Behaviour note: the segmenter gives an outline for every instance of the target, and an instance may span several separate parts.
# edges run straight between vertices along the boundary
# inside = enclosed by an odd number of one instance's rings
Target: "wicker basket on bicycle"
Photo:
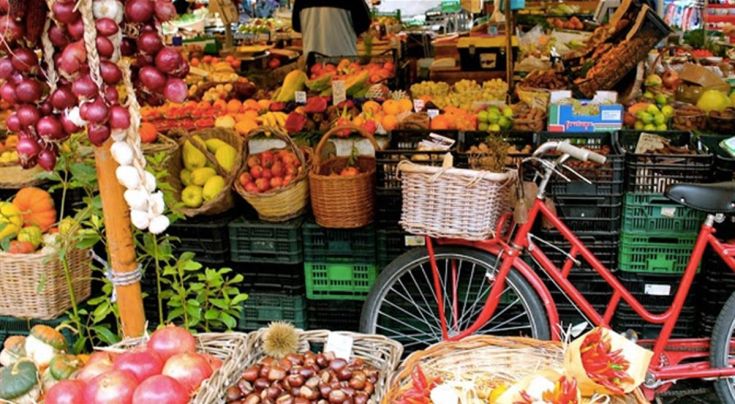
[[[376,162],[373,156],[358,156],[351,161],[351,157],[336,156],[323,160],[322,153],[330,138],[346,130],[357,133],[369,140],[376,151],[378,146],[374,138],[362,129],[354,126],[349,125],[336,127],[325,133],[314,151],[313,162],[309,174],[309,182],[312,206],[313,211],[316,221],[320,226],[328,228],[358,228],[368,225],[373,221],[374,211],[374,197]],[[340,174],[353,162],[359,172],[348,175]]]
[[[517,175],[517,170],[510,170],[500,173],[486,171],[454,168],[450,166],[436,167],[421,165],[406,160],[399,162],[398,169],[402,184],[403,205],[400,223],[407,232],[419,235],[426,235],[437,238],[460,238],[468,240],[485,240],[493,237],[499,217],[510,211]]]
[[[412,375],[418,365],[428,379],[439,378],[445,383],[458,385],[468,389],[481,402],[492,402],[503,396],[499,394],[508,386],[544,371],[553,371],[563,375],[564,369],[564,354],[561,343],[520,337],[498,337],[483,335],[475,335],[456,342],[441,342],[431,346],[424,350],[412,353],[401,365],[392,379],[388,390],[383,399],[382,404],[396,403],[404,392],[412,388]],[[635,392],[626,396],[611,396],[609,402],[619,404],[648,403],[637,389]],[[496,392],[496,388],[502,389]]]

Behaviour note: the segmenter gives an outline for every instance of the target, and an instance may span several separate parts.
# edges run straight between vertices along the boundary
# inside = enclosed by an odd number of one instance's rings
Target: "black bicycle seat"
[[[671,185],[667,190],[665,194],[668,198],[690,208],[711,213],[735,213],[735,181],[730,182],[726,182],[707,184],[696,184],[682,183]]]

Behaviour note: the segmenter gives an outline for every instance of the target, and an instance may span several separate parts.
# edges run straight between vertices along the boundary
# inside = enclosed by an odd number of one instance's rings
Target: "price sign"
[[[432,119],[439,115],[439,110],[437,109],[431,109],[427,110],[428,117]]]
[[[424,100],[418,99],[414,99],[413,102],[414,111],[417,113],[421,112],[424,108],[425,104]]]
[[[295,102],[298,104],[306,104],[307,100],[307,93],[304,91],[295,91]]]
[[[337,105],[346,100],[346,91],[345,82],[342,80],[332,81],[332,87],[333,105]]]
[[[323,350],[325,352],[333,352],[336,357],[344,359],[349,360],[351,356],[353,343],[353,338],[350,336],[334,332],[330,332],[329,334]]]

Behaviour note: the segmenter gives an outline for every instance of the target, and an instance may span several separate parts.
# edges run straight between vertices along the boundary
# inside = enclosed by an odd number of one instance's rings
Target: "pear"
[[[183,149],[183,162],[186,169],[192,170],[203,167],[205,166],[207,161],[205,155],[198,149],[188,140],[184,142]]]
[[[213,199],[217,197],[225,187],[225,181],[223,177],[215,175],[207,180],[203,188],[202,195],[204,201],[208,201]]]
[[[181,181],[184,186],[188,186],[191,185],[191,170],[187,169],[183,169],[180,173],[179,177]]]
[[[204,186],[207,181],[212,177],[217,175],[216,171],[212,168],[208,167],[203,167],[195,169],[191,173],[191,184],[198,186]]]
[[[203,195],[202,188],[198,186],[191,185],[183,189],[181,196],[182,201],[184,205],[190,208],[199,208],[202,204],[202,199]]]
[[[205,141],[206,146],[208,150],[212,153],[216,153],[216,152],[220,147],[225,146],[231,146],[225,142],[221,140],[216,138],[212,138]]]
[[[215,154],[215,158],[218,163],[224,170],[228,172],[232,171],[235,165],[236,158],[237,154],[236,149],[228,144],[224,144],[217,148]]]

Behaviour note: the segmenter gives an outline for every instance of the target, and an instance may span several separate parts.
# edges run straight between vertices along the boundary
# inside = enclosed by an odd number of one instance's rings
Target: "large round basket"
[[[499,218],[511,210],[511,201],[517,174],[516,170],[509,170],[503,173],[447,167],[437,167],[421,165],[406,160],[399,162],[398,169],[402,184],[403,203],[402,207],[401,224],[407,232],[419,235],[426,235],[437,238],[461,238],[469,240],[483,240],[492,238]]]
[[[512,384],[539,371],[550,369],[563,373],[563,350],[559,342],[538,340],[520,337],[497,337],[482,335],[475,335],[456,342],[440,342],[421,351],[416,351],[406,358],[391,380],[389,389],[383,399],[382,404],[397,403],[399,396],[411,385],[411,373],[418,364],[427,376],[440,377],[445,381],[457,378],[471,382],[478,381]],[[611,397],[611,402],[621,404],[637,404],[648,403],[638,389],[635,392],[624,397]]]
[[[44,182],[39,176],[44,170],[38,166],[28,169],[24,169],[18,164],[8,164],[6,165],[0,165],[0,189],[18,189],[26,187],[35,186]]]
[[[373,221],[374,211],[374,197],[376,162],[373,156],[358,156],[354,162],[360,173],[353,176],[343,176],[339,175],[342,170],[349,166],[350,158],[338,156],[322,160],[322,153],[330,138],[345,130],[356,132],[371,142],[375,150],[378,150],[378,145],[372,136],[360,128],[353,126],[340,126],[332,129],[324,135],[314,151],[313,162],[309,175],[309,182],[312,206],[313,211],[316,221],[320,226],[328,228],[358,228],[368,225]]]
[[[210,400],[210,397],[217,396],[224,397],[224,393],[228,386],[228,381],[240,375],[241,365],[248,357],[247,343],[248,339],[247,334],[234,332],[226,333],[204,333],[194,335],[197,346],[197,351],[209,354],[223,361],[222,366],[208,379],[203,382],[199,389],[189,402],[193,404],[208,404],[218,402],[225,402],[222,400]],[[104,351],[121,353],[138,347],[147,343],[148,335],[140,338],[127,339],[108,347],[97,349]]]
[[[291,139],[288,135],[279,129],[263,127],[254,130],[244,137],[243,146],[245,158],[242,167],[237,176],[238,179],[240,174],[248,170],[247,159],[249,152],[249,140],[260,135],[266,135],[281,140],[286,144],[286,148],[295,154],[300,164],[297,174],[287,186],[262,193],[250,192],[246,191],[240,181],[236,179],[233,184],[236,192],[246,200],[257,212],[261,220],[272,222],[280,222],[287,221],[302,215],[307,208],[309,195],[307,178],[308,168],[308,162],[302,151]]]
[[[400,361],[403,349],[400,343],[380,335],[370,335],[348,332],[339,332],[353,338],[352,357],[360,357],[380,371],[380,377],[375,386],[375,391],[371,403],[379,403],[386,391],[388,383]],[[232,377],[226,381],[223,389],[213,389],[203,392],[196,398],[207,398],[202,403],[207,402],[211,403],[224,402],[226,388],[236,383],[240,378],[244,370],[266,357],[263,347],[263,337],[266,331],[263,329],[249,333],[246,351],[248,355],[246,359],[239,361],[236,372],[230,373]],[[323,330],[312,330],[308,331],[298,330],[299,336],[299,353],[311,352],[320,352],[331,331]]]
[[[144,155],[150,156],[159,153],[163,152],[168,153],[172,153],[179,148],[178,142],[170,137],[162,134],[157,135],[157,141],[153,143],[141,143],[141,148]]]
[[[225,180],[225,186],[218,196],[203,203],[199,208],[183,208],[182,213],[189,218],[200,215],[214,215],[228,211],[235,205],[232,193],[232,185],[242,161],[242,150],[243,144],[241,136],[231,130],[215,128],[212,129],[204,129],[199,131],[183,134],[179,140],[180,147],[175,150],[170,163],[171,169],[169,181],[175,192],[176,199],[181,201],[181,193],[184,187],[180,177],[180,173],[184,167],[182,159],[184,142],[189,140],[191,144],[203,153],[215,169]],[[233,170],[226,172],[217,162],[214,155],[196,142],[190,140],[196,135],[205,141],[214,138],[219,139],[234,147],[236,151],[236,159]]]
[[[63,265],[56,253],[47,254],[40,253],[28,254],[20,254],[0,253],[0,315],[17,317],[49,320],[57,317],[65,312],[72,306],[71,298]],[[75,297],[78,303],[90,296],[92,275],[91,260],[87,250],[72,249],[67,255],[68,267]]]

